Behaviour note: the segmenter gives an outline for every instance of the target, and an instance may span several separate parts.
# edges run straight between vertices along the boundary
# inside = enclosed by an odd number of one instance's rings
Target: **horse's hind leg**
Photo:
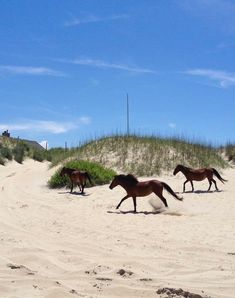
[[[208,179],[209,185],[208,191],[209,193],[212,183],[212,181]]]
[[[217,185],[216,181],[213,179],[212,180],[213,182],[217,191],[219,191]]]
[[[77,183],[77,186],[79,187],[80,193],[82,191],[80,183]]]
[[[192,188],[192,192],[194,192],[194,188],[192,180],[190,180],[190,181]]]
[[[168,206],[166,199],[162,196],[164,195],[159,195],[158,193],[158,196],[161,200],[165,206],[165,207],[169,207]]]
[[[119,208],[123,201],[127,199],[128,198],[130,197],[127,195],[120,201],[121,202],[117,205],[116,209],[120,209]]]

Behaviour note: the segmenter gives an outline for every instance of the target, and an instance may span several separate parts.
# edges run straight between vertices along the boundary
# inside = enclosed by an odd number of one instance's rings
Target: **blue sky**
[[[235,141],[235,14],[235,0],[229,0],[42,0],[38,1],[26,0],[0,0],[0,102],[1,108],[0,131],[8,129],[13,137],[17,137],[48,142],[49,147],[62,146],[67,142],[67,146],[77,146],[83,140],[110,134],[126,132],[126,94],[129,94],[130,118],[130,132],[142,134],[159,134],[165,136],[182,136],[219,145]]]

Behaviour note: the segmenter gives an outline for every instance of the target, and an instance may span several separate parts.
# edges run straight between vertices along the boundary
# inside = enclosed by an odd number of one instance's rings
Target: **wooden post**
[[[126,101],[127,107],[127,111],[126,109],[127,113],[127,136],[129,136],[129,101],[128,92],[127,95],[127,103]]]

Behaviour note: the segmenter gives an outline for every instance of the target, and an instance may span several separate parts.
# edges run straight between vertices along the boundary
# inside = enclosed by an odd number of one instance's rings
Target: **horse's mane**
[[[180,167],[187,170],[194,170],[192,168],[184,166],[184,165],[179,164],[178,167]]]
[[[137,178],[133,175],[132,174],[128,174],[126,175],[122,174],[117,176],[119,177],[119,178],[128,182],[132,184],[137,184],[139,182]]]
[[[66,166],[63,166],[60,172],[61,173],[67,174],[71,174],[72,172],[77,171],[75,169],[64,167]]]

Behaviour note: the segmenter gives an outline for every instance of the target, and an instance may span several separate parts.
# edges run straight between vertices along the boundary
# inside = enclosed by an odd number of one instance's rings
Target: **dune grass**
[[[231,161],[235,162],[235,144],[233,143],[228,143],[225,147],[225,153],[229,161]]]
[[[51,159],[51,155],[49,151],[36,149],[23,141],[10,138],[6,138],[2,137],[0,140],[0,164],[5,165],[6,161],[8,161],[13,160],[13,159],[19,163],[23,163],[24,159],[27,158],[31,158],[40,162],[46,160],[50,161]]]
[[[192,142],[178,138],[173,138],[169,139],[156,137],[131,135],[132,136],[112,135],[114,136],[105,137],[87,142],[80,147],[64,150],[61,148],[53,151],[52,158],[52,165],[55,165],[70,159],[80,159],[97,162],[105,166],[113,169],[119,172],[131,173],[140,176],[145,176],[158,175],[164,171],[172,171],[177,164],[183,164],[192,167],[209,167],[211,166],[221,168],[228,166],[219,153],[218,150],[209,145],[206,145]]]
[[[211,167],[224,168],[229,165],[222,157],[219,150],[209,145],[180,138],[165,138],[154,136],[141,136],[133,134],[129,136],[123,135],[113,135],[87,141],[80,146],[69,149],[57,148],[53,148],[49,150],[42,150],[38,151],[22,142],[11,142],[7,139],[7,143],[0,143],[0,164],[4,164],[6,160],[14,159],[21,164],[26,157],[32,158],[38,161],[49,160],[52,167],[59,164],[63,164],[71,160],[83,160],[97,163],[107,168],[113,169],[117,172],[127,173],[131,173],[138,176],[147,176],[158,175],[165,171],[167,172],[172,171],[177,164],[183,164],[190,167]],[[229,143],[224,149],[229,160],[235,160],[235,145]]]

